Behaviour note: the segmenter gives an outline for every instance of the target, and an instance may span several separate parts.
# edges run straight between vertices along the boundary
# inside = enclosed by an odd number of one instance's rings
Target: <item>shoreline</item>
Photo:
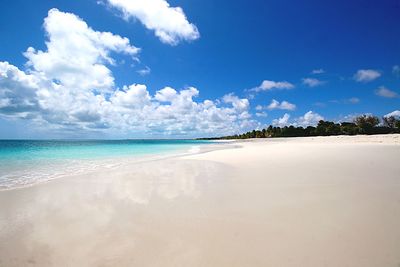
[[[238,149],[222,149],[127,165],[111,170],[62,178],[20,189],[0,191],[0,266],[36,265],[41,266],[216,266],[287,266],[334,267],[347,265],[357,267],[396,266],[400,261],[398,250],[400,246],[400,183],[398,159],[400,155],[399,135],[375,137],[355,137],[350,139],[346,137],[309,139],[301,138],[278,140],[248,140],[227,145]]]
[[[85,159],[79,160],[89,164],[95,164],[95,167],[73,174],[62,174],[58,176],[29,183],[10,187],[0,186],[0,192],[12,190],[17,190],[34,186],[60,179],[67,179],[71,176],[88,175],[101,171],[115,170],[124,166],[144,163],[154,161],[178,158],[182,158],[193,155],[206,153],[218,150],[240,148],[242,143],[256,142],[263,143],[283,143],[303,141],[311,143],[317,141],[330,143],[334,140],[344,144],[367,143],[375,143],[392,145],[393,144],[400,144],[400,134],[386,134],[382,135],[357,135],[351,136],[347,135],[329,136],[290,137],[259,138],[243,139],[214,140],[204,144],[192,145],[190,150],[182,148],[168,152],[164,152],[160,154],[148,154],[133,156],[120,156],[113,158]],[[193,151],[193,147],[198,147],[198,150]],[[77,160],[68,160],[71,161],[79,161]],[[111,167],[108,165],[115,165]]]
[[[154,154],[149,154],[126,156],[122,156],[107,158],[83,159],[75,159],[59,160],[55,167],[63,167],[65,165],[74,165],[74,162],[83,162],[89,165],[96,165],[90,169],[86,166],[85,170],[71,174],[60,174],[55,177],[30,182],[26,184],[20,184],[9,187],[0,185],[0,192],[5,191],[22,189],[50,182],[59,179],[67,179],[71,176],[84,175],[90,175],[90,174],[102,171],[111,171],[125,166],[138,164],[155,161],[177,158],[197,154],[205,153],[217,150],[235,148],[234,146],[228,147],[227,143],[214,141],[210,141],[209,143],[200,143],[197,145],[191,145],[190,149],[186,148],[181,148],[166,152]]]

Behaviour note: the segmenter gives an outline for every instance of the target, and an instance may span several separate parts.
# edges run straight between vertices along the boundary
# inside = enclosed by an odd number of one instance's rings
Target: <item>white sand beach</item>
[[[400,135],[370,136],[260,139],[235,142],[236,149],[229,142],[226,149],[134,164],[114,170],[94,172],[89,175],[62,178],[30,187],[0,192],[0,266],[183,266],[232,267],[236,266],[377,267],[400,267]]]

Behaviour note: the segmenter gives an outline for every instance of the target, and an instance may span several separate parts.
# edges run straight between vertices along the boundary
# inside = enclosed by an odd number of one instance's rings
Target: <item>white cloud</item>
[[[151,69],[147,66],[143,69],[141,69],[137,71],[138,74],[142,76],[145,76],[150,74],[151,73]]]
[[[114,78],[110,70],[104,64],[114,64],[114,60],[109,56],[110,52],[117,52],[135,57],[140,50],[129,43],[129,39],[121,37],[108,32],[100,32],[92,30],[85,22],[74,14],[62,12],[56,9],[52,9],[48,12],[48,16],[44,22],[44,29],[49,40],[46,43],[47,51],[37,51],[30,46],[24,54],[28,59],[27,63],[33,70],[44,74],[48,79],[57,81],[68,87],[78,90],[95,89],[101,91],[110,91],[114,85]]]
[[[389,98],[397,98],[400,96],[397,93],[383,86],[382,86],[375,90],[375,94],[382,97]]]
[[[272,125],[278,127],[283,127],[288,125],[289,123],[290,115],[287,113],[285,113],[282,118],[275,119],[272,121]]]
[[[283,117],[276,119],[272,121],[272,125],[282,127],[292,125],[297,127],[300,126],[304,127],[317,125],[320,120],[324,120],[324,117],[312,111],[310,111],[304,114],[304,115],[294,119],[294,120],[290,121],[290,115],[286,112]]]
[[[313,112],[314,111],[309,111],[302,116],[296,119],[294,125],[298,126],[302,126],[304,127],[309,126],[313,126],[317,124],[320,120],[324,120],[324,117],[323,117],[317,113]]]
[[[156,92],[155,99],[160,102],[171,102],[171,104],[173,100],[176,99],[177,95],[178,94],[176,90],[170,87],[166,87]]]
[[[294,87],[294,85],[286,81],[281,81],[279,82],[267,80],[264,80],[261,84],[261,85],[255,88],[251,89],[251,91],[259,92],[262,91],[269,91],[275,89],[293,89]]]
[[[363,70],[359,70],[354,74],[353,78],[358,82],[369,82],[374,80],[380,77],[381,75],[381,73],[379,71],[370,69],[361,69]]]
[[[314,78],[303,78],[302,80],[303,84],[304,84],[310,87],[315,87],[320,86],[326,83],[324,82]]]
[[[131,19],[137,19],[148,29],[154,31],[156,36],[163,42],[172,45],[176,45],[182,40],[190,41],[198,39],[200,36],[199,32],[196,26],[188,21],[181,7],[171,7],[167,1],[163,0],[104,0],[111,6],[122,12],[123,16],[126,20]]]
[[[296,109],[296,105],[288,102],[286,101],[282,101],[281,103],[278,101],[274,99],[272,99],[271,103],[266,107],[267,109],[272,110],[278,109],[283,110],[291,110],[291,111]]]
[[[312,70],[311,74],[322,74],[326,72],[322,69],[314,69],[316,70]]]
[[[36,96],[41,87],[40,79],[33,75],[27,74],[21,71],[16,67],[11,65],[7,62],[0,62],[0,113],[7,116],[14,116],[23,118],[30,114],[31,116],[39,110],[39,103]]]
[[[201,135],[223,135],[246,131],[257,127],[258,123],[251,119],[249,101],[231,94],[224,96],[222,101],[194,101],[200,92],[195,88],[189,87],[182,90],[166,87],[151,95],[145,84],[136,84],[115,88],[113,75],[107,66],[115,63],[109,52],[117,52],[134,58],[138,51],[127,39],[114,34],[94,31],[82,20],[75,15],[52,9],[45,21],[44,28],[49,39],[47,43],[47,51],[37,51],[32,48],[25,54],[28,58],[27,71],[22,71],[7,62],[0,62],[0,117],[11,119],[26,119],[38,129],[77,135],[92,132],[125,137],[139,136],[144,137],[180,136],[189,137]]]
[[[353,114],[348,114],[344,116],[342,115],[338,116],[340,117],[335,120],[336,123],[349,122],[354,122],[357,117],[365,115],[370,116],[374,115],[370,113],[351,113]]]
[[[231,103],[236,110],[240,112],[247,111],[249,107],[249,103],[248,99],[241,99],[231,93],[231,94],[226,95],[221,99],[226,103]]]
[[[400,110],[396,110],[394,111],[389,113],[383,116],[386,117],[399,117],[400,119]]]
[[[142,109],[146,106],[151,104],[151,98],[148,91],[146,86],[141,84],[135,84],[128,86],[124,86],[123,91],[116,91],[110,99],[110,102],[116,106],[123,107],[131,109]]]
[[[216,101],[206,100],[202,102],[198,102],[193,99],[198,96],[199,92],[196,88],[191,87],[178,91],[168,86],[158,91],[152,96],[144,85],[134,84],[113,92],[109,98],[101,94],[97,95],[92,91],[76,92],[60,84],[48,83],[34,75],[27,74],[6,63],[0,62],[0,95],[2,100],[0,104],[0,115],[12,118],[19,118],[32,119],[36,126],[66,131],[87,132],[91,130],[114,134],[133,136],[141,135],[168,136],[225,135],[245,131],[257,127],[258,123],[252,120],[249,111],[249,103],[247,99],[241,99],[231,94],[224,96],[224,102],[220,104]],[[40,86],[42,83],[45,87]]]

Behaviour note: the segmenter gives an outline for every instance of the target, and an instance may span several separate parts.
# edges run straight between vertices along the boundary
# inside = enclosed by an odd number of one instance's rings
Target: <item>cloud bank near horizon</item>
[[[141,84],[126,85],[121,88],[116,88],[113,75],[108,66],[116,64],[110,53],[122,54],[137,59],[140,49],[131,44],[127,38],[107,32],[94,31],[79,17],[71,13],[62,12],[56,9],[51,9],[44,21],[44,29],[48,38],[46,51],[38,51],[30,46],[25,53],[28,68],[24,71],[7,62],[0,62],[0,115],[10,119],[22,119],[29,120],[37,127],[70,132],[83,131],[110,131],[122,134],[136,133],[160,136],[167,135],[186,136],[228,134],[238,132],[257,127],[258,123],[251,119],[248,100],[239,98],[233,94],[226,95],[220,99],[198,102],[194,100],[200,93],[198,89],[190,87],[179,90],[169,87],[162,88],[152,96],[145,85]]]
[[[282,95],[291,101],[289,94],[295,93],[299,95],[306,90],[317,92],[331,85],[332,80],[328,80],[330,73],[322,69],[313,69],[309,78],[292,77],[287,81],[282,77],[278,80],[263,80],[259,86],[207,99],[198,100],[201,92],[196,88],[189,85],[178,89],[163,85],[158,88],[150,88],[145,84],[128,82],[124,85],[117,85],[114,75],[118,77],[118,69],[121,59],[137,63],[142,50],[127,38],[114,33],[94,30],[82,19],[76,15],[53,8],[49,10],[43,24],[46,38],[45,43],[46,47],[39,50],[29,46],[23,54],[27,60],[22,69],[8,62],[0,61],[0,119],[19,120],[38,130],[43,129],[52,132],[65,133],[65,136],[87,136],[86,133],[103,134],[109,136],[187,137],[228,135],[247,131],[265,126],[265,117],[271,118],[270,122],[275,125],[313,125],[324,116],[311,110],[297,99],[295,104],[279,99]],[[197,27],[188,21],[182,9],[172,7],[164,0],[136,1],[106,0],[115,4],[113,8],[131,10],[125,14],[127,19],[134,18],[140,20],[146,28],[154,31],[161,41],[174,46],[182,41],[191,41],[199,38]],[[345,78],[334,75],[337,79],[347,79],[358,85],[365,83],[379,89],[374,90],[370,89],[370,94],[387,101],[397,101],[399,94],[396,86],[390,86],[393,90],[377,84],[384,72],[371,69],[360,69],[354,75],[350,74]],[[359,97],[353,97],[321,102],[316,106],[323,107],[329,104],[351,104],[364,103]],[[133,70],[139,78],[152,74],[152,69],[144,63],[141,69]],[[391,69],[391,74],[396,80],[399,76],[399,65],[394,65]],[[159,24],[164,19],[170,20],[171,25]],[[154,16],[152,9],[160,11],[160,17]],[[251,103],[258,104],[252,114]],[[267,95],[272,95],[264,102],[259,101]],[[322,88],[309,89],[304,87],[316,87],[327,84]],[[239,97],[242,93],[249,94],[248,98]],[[288,82],[299,78],[297,83]]]

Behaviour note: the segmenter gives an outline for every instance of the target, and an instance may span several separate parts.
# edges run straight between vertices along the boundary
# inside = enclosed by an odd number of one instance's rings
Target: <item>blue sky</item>
[[[400,109],[400,2],[396,0],[374,1],[258,1],[164,0],[150,0],[148,5],[138,0],[121,1],[117,0],[47,1],[5,1],[0,2],[0,60],[3,64],[0,71],[0,138],[58,138],[195,137],[235,133],[269,125],[312,125],[321,118],[338,121],[349,119],[356,114],[371,113],[381,116]],[[75,53],[83,39],[73,39],[78,35],[88,39],[91,47],[82,46],[82,53]],[[66,24],[79,21],[87,24],[87,29],[75,28]],[[94,36],[100,36],[104,32],[110,32],[114,37],[110,40]],[[80,70],[83,75],[73,83],[73,73]],[[77,68],[72,73],[67,58],[71,58]],[[66,49],[52,50],[45,43]],[[29,56],[26,52],[29,47],[36,49]],[[123,38],[127,38],[128,43],[121,44]],[[160,13],[152,15],[156,8]],[[43,23],[49,17],[47,27]],[[132,48],[141,48],[134,53]],[[88,59],[86,54],[94,52]],[[101,43],[111,41],[112,45]],[[54,39],[48,40],[53,33]]]

